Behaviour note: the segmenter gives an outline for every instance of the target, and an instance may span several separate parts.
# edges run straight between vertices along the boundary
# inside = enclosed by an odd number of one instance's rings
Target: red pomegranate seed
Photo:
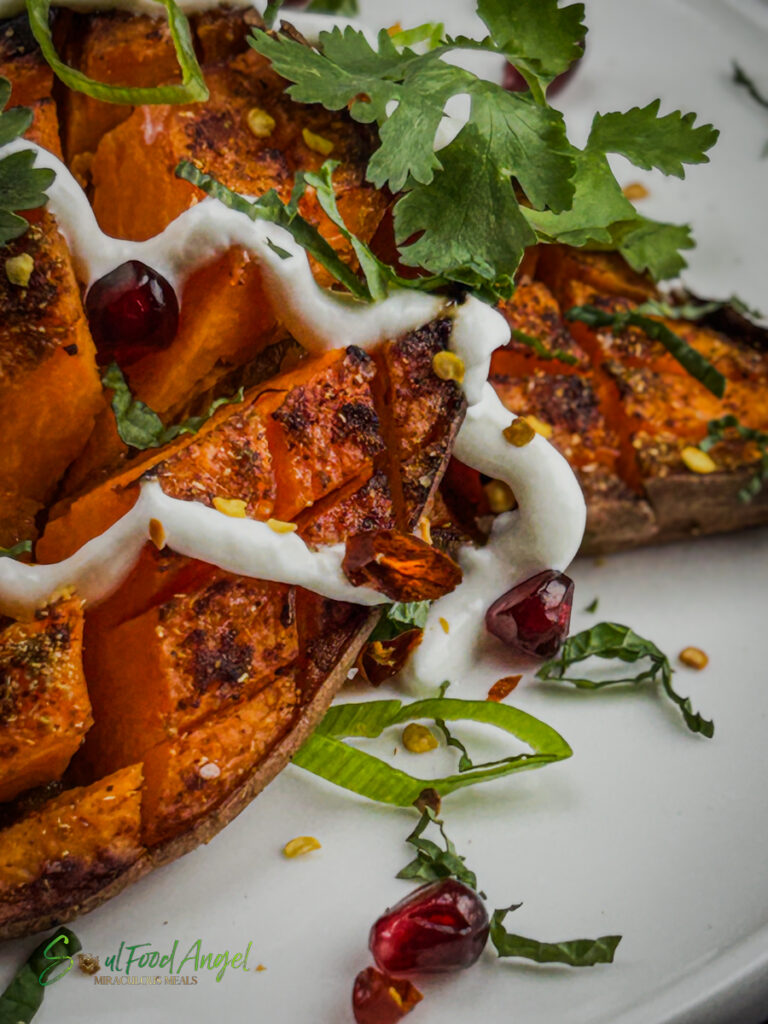
[[[122,366],[151,351],[167,347],[175,338],[179,317],[179,306],[175,292],[167,280],[153,269],[138,261],[132,260],[121,265],[94,283],[87,292],[85,305],[90,327],[98,352],[100,363],[116,358]]]
[[[574,586],[570,578],[556,571],[547,570],[518,585],[498,599],[486,612],[486,626],[489,631],[515,650],[525,654],[543,658],[553,657],[569,632]]]
[[[420,972],[446,972],[468,968],[477,960],[486,944],[489,932],[489,920],[483,901],[473,889],[453,879],[444,879],[419,888],[381,916],[370,930],[369,947],[378,966],[383,970],[395,975],[407,975]]]
[[[352,1000],[354,1017],[357,1024],[397,1024],[423,997],[420,991],[407,980],[394,979],[370,966],[358,974],[354,982]]]

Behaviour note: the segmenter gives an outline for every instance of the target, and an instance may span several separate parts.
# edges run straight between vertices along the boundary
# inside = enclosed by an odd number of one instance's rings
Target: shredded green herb
[[[558,360],[570,365],[575,365],[579,362],[577,357],[559,348],[549,349],[541,340],[518,329],[511,330],[512,339],[530,348],[541,358],[545,360]]]
[[[500,957],[518,957],[532,960],[538,963],[557,963],[575,967],[584,967],[613,962],[616,949],[621,941],[622,935],[607,935],[594,940],[588,939],[579,939],[553,943],[541,942],[508,932],[503,923],[508,913],[518,910],[521,904],[517,904],[506,908],[494,910],[491,921],[490,937]]]
[[[584,612],[592,614],[597,611],[599,603],[599,599],[600,598],[596,597],[585,607]]]
[[[417,825],[405,841],[417,849],[417,856],[395,876],[402,879],[413,879],[429,882],[445,878],[454,878],[477,891],[477,877],[465,864],[465,858],[457,853],[454,845],[445,832],[444,823],[430,807],[426,806]],[[436,825],[445,844],[445,849],[441,849],[433,840],[421,838],[430,825]],[[484,898],[486,894],[479,893]]]
[[[329,710],[317,729],[294,756],[294,763],[335,784],[370,799],[399,806],[412,806],[426,788],[432,788],[442,797],[460,788],[495,779],[516,771],[533,769],[571,756],[571,749],[562,737],[549,726],[532,716],[510,706],[488,701],[471,701],[439,697],[417,701],[404,705],[399,700],[379,700],[336,705]],[[467,771],[437,779],[419,779],[391,766],[373,755],[343,742],[346,737],[376,738],[387,728],[413,720],[438,718],[444,721],[465,720],[487,724],[508,732],[529,746],[532,752],[512,756],[487,765],[478,765]]]
[[[707,428],[707,437],[699,444],[699,448],[706,452],[714,446],[735,436],[747,442],[751,442],[757,446],[760,458],[757,471],[746,486],[739,491],[740,500],[747,503],[753,500],[768,480],[768,432],[743,426],[735,415],[730,414],[709,422]]]
[[[23,554],[30,553],[32,549],[32,544],[30,540],[25,540],[19,542],[11,547],[7,548],[0,547],[0,557],[7,557],[16,558]]]
[[[572,321],[577,320],[594,328],[607,329],[616,334],[631,326],[640,329],[652,340],[659,341],[686,370],[692,376],[720,399],[724,396],[726,385],[726,379],[707,359],[665,325],[634,310],[611,313],[592,305],[571,307],[565,314],[565,318]]]
[[[57,981],[72,968],[72,956],[82,948],[79,940],[69,929],[61,927],[52,935],[45,939],[35,948],[26,961],[18,970],[0,997],[0,1024],[28,1024],[32,1021],[42,1004],[46,988]],[[55,970],[65,962],[69,965],[54,975]]]
[[[402,633],[414,629],[424,629],[430,605],[429,601],[404,603],[396,602],[386,607],[369,638],[369,642],[380,641],[390,641]]]
[[[768,98],[762,94],[749,74],[734,60],[732,63],[732,80],[738,85],[744,88],[754,101],[761,106],[768,109]],[[768,158],[768,141],[765,142],[761,155]]]
[[[117,363],[112,362],[102,377],[102,384],[113,391],[112,408],[115,416],[118,433],[124,443],[139,450],[162,447],[182,434],[193,434],[223,405],[240,403],[243,399],[242,387],[233,397],[222,397],[214,400],[203,415],[190,417],[180,423],[166,427],[157,413],[144,403],[134,397]]]
[[[51,169],[34,167],[36,155],[32,149],[18,151],[0,159],[0,245],[4,245],[25,233],[29,226],[27,220],[18,215],[17,211],[36,209],[44,206],[47,201],[46,191],[54,181],[55,173]],[[0,147],[22,136],[32,124],[33,114],[29,108],[17,107],[5,110],[11,94],[11,84],[6,77],[0,77],[0,132]]]
[[[72,90],[81,92],[101,101],[125,105],[164,104],[180,104],[207,100],[209,93],[195,51],[188,20],[174,0],[157,0],[166,8],[171,37],[182,75],[182,83],[143,87],[126,87],[98,82],[66,64],[59,56],[56,50],[49,22],[50,0],[26,0],[30,26],[45,59],[56,75]]]
[[[714,735],[714,723],[693,710],[690,699],[682,697],[674,689],[672,683],[673,670],[667,656],[652,642],[641,637],[628,627],[617,623],[603,622],[568,638],[562,648],[558,657],[544,663],[537,672],[537,678],[567,682],[581,689],[596,690],[609,686],[626,683],[641,684],[646,682],[661,683],[665,693],[679,709],[689,730],[709,738]],[[571,667],[592,657],[632,664],[648,659],[648,667],[634,676],[623,676],[597,680],[566,674]]]

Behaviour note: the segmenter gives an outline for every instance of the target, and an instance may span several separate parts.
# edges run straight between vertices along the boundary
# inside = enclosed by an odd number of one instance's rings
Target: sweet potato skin
[[[0,633],[0,802],[9,801],[24,791],[60,778],[92,723],[91,709],[82,668],[83,613],[80,601],[71,599],[53,605],[32,622],[12,624]]]

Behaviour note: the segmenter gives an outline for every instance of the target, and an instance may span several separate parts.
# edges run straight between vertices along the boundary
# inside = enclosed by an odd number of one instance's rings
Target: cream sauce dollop
[[[488,544],[483,549],[465,548],[459,556],[465,579],[456,591],[432,604],[423,640],[410,665],[407,675],[425,685],[456,677],[472,662],[487,607],[515,584],[546,568],[564,569],[576,554],[585,527],[585,504],[578,484],[565,459],[540,436],[521,449],[507,443],[501,432],[513,419],[487,381],[491,353],[509,340],[509,329],[502,315],[472,296],[459,305],[435,296],[403,289],[372,305],[346,300],[316,285],[305,253],[283,229],[229,210],[210,198],[181,213],[160,235],[140,243],[114,239],[101,232],[85,194],[62,162],[49,152],[23,139],[5,146],[2,153],[33,147],[37,166],[48,166],[56,172],[48,204],[73,254],[77,273],[86,285],[128,259],[138,259],[162,272],[180,292],[188,275],[235,245],[247,249],[260,265],[275,316],[311,354],[353,344],[367,350],[445,315],[453,320],[450,348],[465,362],[464,389],[469,409],[456,439],[455,454],[463,463],[510,485],[520,507],[496,518]],[[182,501],[165,495],[156,481],[144,481],[139,501],[124,517],[65,561],[50,565],[28,565],[0,557],[0,613],[24,617],[70,586],[88,601],[97,602],[114,591],[131,570],[149,536],[150,519],[160,520],[171,549],[242,575],[300,585],[327,597],[371,606],[387,600],[376,591],[352,586],[342,572],[343,544],[312,551],[294,534],[278,534],[261,522],[230,518],[197,502]],[[287,259],[278,256],[267,241],[290,253]],[[446,635],[440,619],[450,624]]]

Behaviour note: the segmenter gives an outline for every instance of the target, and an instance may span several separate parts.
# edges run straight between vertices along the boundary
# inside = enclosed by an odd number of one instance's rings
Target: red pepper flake
[[[389,640],[368,642],[362,650],[357,661],[357,667],[364,680],[375,687],[397,674],[404,665],[411,653],[421,641],[423,634],[422,629],[410,629]]]
[[[487,700],[495,702],[500,702],[506,698],[517,686],[522,678],[522,674],[518,674],[501,678],[497,682],[493,684],[488,693]]]
[[[373,967],[369,967],[358,974],[354,982],[352,1001],[355,1021],[359,1024],[396,1024],[422,1000],[422,993],[410,982],[404,979],[395,979]]]

